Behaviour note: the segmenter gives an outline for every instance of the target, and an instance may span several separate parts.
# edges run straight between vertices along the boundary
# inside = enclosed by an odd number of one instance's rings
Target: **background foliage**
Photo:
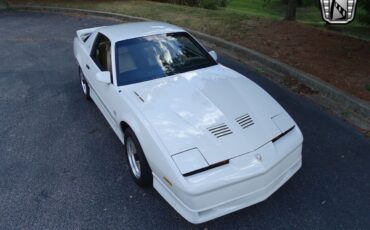
[[[216,9],[219,7],[226,7],[231,0],[151,0],[153,1],[171,3],[184,5],[193,6],[197,6],[209,9]]]
[[[263,7],[266,12],[270,10],[269,14],[273,16],[277,14],[282,14],[285,10],[287,6],[288,0],[259,0],[261,2],[257,4],[257,0],[151,0],[151,1],[167,3],[183,5],[190,6],[200,7],[208,9],[217,9],[220,7],[224,7],[231,6],[232,9],[235,6],[248,6],[259,5]],[[370,24],[370,0],[358,0],[358,5],[356,14],[360,23]],[[316,11],[320,11],[320,0],[297,0],[297,4],[299,8],[302,8],[305,15],[303,15],[304,21],[306,17],[307,19],[311,20],[312,8],[316,8]],[[321,20],[320,14],[315,13],[313,14],[319,15],[318,19]],[[250,9],[254,9],[252,6]]]

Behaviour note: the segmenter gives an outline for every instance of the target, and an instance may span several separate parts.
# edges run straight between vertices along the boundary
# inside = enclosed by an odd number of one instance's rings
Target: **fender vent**
[[[221,125],[214,126],[210,128],[208,128],[209,133],[210,132],[218,138],[228,135],[233,133],[230,129],[226,124],[219,124]]]
[[[254,123],[251,117],[247,114],[244,115],[240,117],[236,118],[236,120],[243,129],[247,128],[248,127],[253,125]]]

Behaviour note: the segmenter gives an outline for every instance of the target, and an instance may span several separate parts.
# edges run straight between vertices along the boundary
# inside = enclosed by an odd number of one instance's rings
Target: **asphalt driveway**
[[[190,225],[170,207],[154,189],[142,190],[131,180],[123,153],[122,145],[95,105],[85,100],[80,88],[72,47],[73,36],[77,29],[118,23],[102,19],[39,13],[4,12],[0,13],[0,229],[147,229],[188,228],[213,229],[238,228],[259,229],[263,228],[286,229],[368,229],[370,225],[370,142],[344,122],[319,109],[315,104],[279,86],[228,57],[220,57],[222,63],[244,74],[264,88],[283,105],[298,123],[304,135],[303,167],[290,181],[264,202],[201,225]]]

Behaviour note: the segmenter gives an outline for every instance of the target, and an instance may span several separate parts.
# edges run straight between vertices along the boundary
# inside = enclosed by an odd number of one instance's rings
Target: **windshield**
[[[126,85],[155,79],[211,66],[217,64],[205,50],[188,34],[184,32],[179,32],[177,33],[163,34],[124,40],[116,43],[116,60],[117,82],[118,86]]]

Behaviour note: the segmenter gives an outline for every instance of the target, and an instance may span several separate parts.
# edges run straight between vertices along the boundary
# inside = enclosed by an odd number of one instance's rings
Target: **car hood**
[[[130,98],[143,114],[160,138],[170,155],[176,154],[197,147],[208,163],[212,164],[254,151],[285,131],[274,122],[272,118],[284,113],[284,122],[291,126],[295,123],[276,101],[252,81],[236,72],[221,65],[211,67],[150,81],[124,86],[124,96]]]

